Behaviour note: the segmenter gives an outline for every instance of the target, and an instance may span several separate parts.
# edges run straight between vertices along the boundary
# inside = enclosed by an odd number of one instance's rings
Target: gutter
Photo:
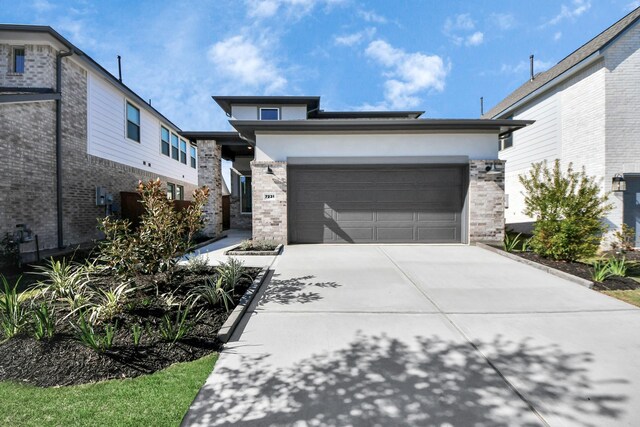
[[[55,99],[56,113],[56,125],[55,129],[56,133],[56,190],[57,212],[57,238],[58,248],[64,248],[63,219],[63,190],[62,149],[62,129],[61,116],[62,72],[62,58],[73,55],[73,49],[66,52],[59,51],[56,57],[56,92],[59,96]]]
[[[492,118],[497,118],[509,114],[519,107],[527,103],[533,99],[541,95],[545,92],[552,89],[556,86],[594,63],[602,57],[600,49],[584,59],[580,62],[544,84],[540,87],[518,101],[498,113],[493,115]]]

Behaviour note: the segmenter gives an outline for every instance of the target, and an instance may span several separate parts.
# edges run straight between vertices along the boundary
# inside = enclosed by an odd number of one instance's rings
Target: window
[[[192,145],[190,147],[190,163],[191,167],[195,169],[197,166],[197,154],[196,147]]]
[[[128,138],[137,142],[140,142],[140,110],[131,104],[132,103],[126,102],[127,125],[126,134]]]
[[[184,186],[178,185],[176,187],[176,200],[180,200],[180,201],[184,200]]]
[[[24,73],[25,67],[25,48],[13,48],[13,72],[16,73],[20,73],[20,74]]]
[[[181,163],[186,164],[187,162],[187,145],[186,141],[181,139],[180,142],[180,161]]]
[[[280,112],[278,108],[260,108],[260,120],[279,120],[279,112]]]
[[[178,135],[172,134],[171,134],[171,150],[172,158],[178,161],[179,157]]]
[[[175,184],[171,183],[167,183],[167,199],[171,200],[175,200],[176,192]]]
[[[170,141],[169,143],[170,138],[170,134],[169,130],[164,127],[161,127],[161,153],[164,155],[169,156],[170,154]]]
[[[501,137],[500,140],[500,150],[504,150],[505,149],[513,146],[513,137],[512,133],[508,133],[510,134]]]
[[[240,195],[241,209],[241,213],[252,213],[252,202],[251,181],[251,177],[244,176],[240,176]]]

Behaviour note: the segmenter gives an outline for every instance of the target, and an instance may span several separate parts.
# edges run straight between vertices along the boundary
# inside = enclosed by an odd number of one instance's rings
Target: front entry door
[[[634,228],[636,237],[635,244],[636,247],[640,247],[640,176],[626,176],[625,178],[627,186],[627,189],[624,193],[623,199],[624,201],[624,223],[628,226]]]

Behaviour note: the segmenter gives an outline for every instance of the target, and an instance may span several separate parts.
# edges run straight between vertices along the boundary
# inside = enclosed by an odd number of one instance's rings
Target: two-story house
[[[530,76],[529,80],[501,101],[483,117],[491,119],[522,118],[535,120],[535,124],[501,140],[500,160],[505,161],[505,190],[508,201],[505,217],[507,226],[519,231],[530,231],[534,220],[523,214],[524,196],[518,177],[528,171],[532,163],[559,159],[565,168],[570,162],[577,171],[584,167],[587,173],[600,180],[603,192],[611,192],[622,179],[626,186],[626,191],[613,191],[610,198],[615,207],[608,215],[605,220],[611,231],[619,230],[624,223],[636,230],[636,244],[640,247],[640,139],[637,131],[640,119],[640,7],[639,7],[573,52],[547,71]]]
[[[197,183],[197,147],[180,134],[182,130],[87,55],[48,26],[0,25],[0,144],[3,153],[0,171],[0,239],[8,233],[15,233],[17,224],[25,224],[38,238],[39,249],[59,248],[98,238],[97,219],[120,209],[120,193],[134,191],[138,180],[161,179],[166,186],[169,198],[188,200]],[[36,249],[35,240],[21,245],[22,252],[31,252]]]
[[[207,210],[207,233],[216,234],[221,229],[220,176],[220,158],[233,160],[231,228],[251,226],[254,239],[269,239],[284,243],[368,243],[375,242],[468,243],[478,241],[502,241],[504,226],[503,164],[498,158],[498,138],[532,123],[526,120],[442,119],[421,119],[421,111],[383,111],[365,112],[320,110],[320,97],[288,96],[215,96],[214,100],[225,111],[237,133],[221,132],[186,132],[182,134],[197,142],[200,152],[199,182],[215,189]]]

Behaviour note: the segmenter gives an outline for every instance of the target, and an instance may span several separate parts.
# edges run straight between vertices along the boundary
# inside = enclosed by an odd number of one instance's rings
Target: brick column
[[[252,161],[251,165],[252,173],[252,191],[253,199],[252,210],[253,240],[274,240],[285,245],[288,241],[287,224],[287,162],[266,162]],[[273,172],[268,174],[269,170]]]
[[[505,203],[504,188],[504,161],[498,160],[470,160],[469,165],[469,192],[468,197],[469,209],[469,232],[470,242],[482,242],[497,243],[503,241],[505,221],[504,216]],[[490,166],[494,164],[498,174],[487,174],[486,168]]]
[[[220,235],[222,231],[222,184],[221,161],[221,147],[213,140],[197,140],[198,166],[198,186],[208,186],[210,190],[210,196],[203,210],[205,217],[205,225],[202,233],[208,237],[216,237]]]

